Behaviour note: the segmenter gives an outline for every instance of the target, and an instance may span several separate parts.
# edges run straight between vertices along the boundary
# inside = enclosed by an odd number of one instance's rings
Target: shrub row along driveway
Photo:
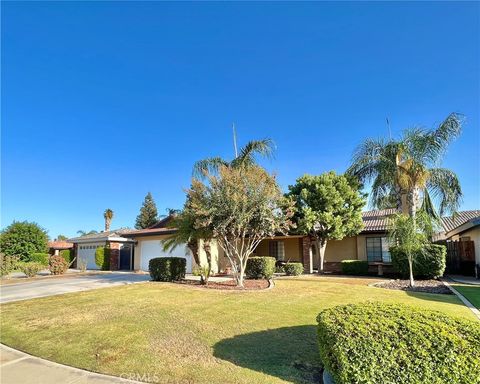
[[[306,383],[319,382],[320,366],[316,332],[316,316],[322,309],[340,304],[364,302],[370,300],[393,303],[405,303],[474,320],[474,315],[453,295],[442,295],[388,290],[367,286],[373,279],[303,277],[278,280],[274,289],[263,291],[240,292],[211,290],[170,283],[146,283],[51,297],[2,305],[2,343],[54,361],[98,372],[159,383]]]
[[[147,281],[150,279],[150,275],[145,275],[130,273],[104,273],[106,274],[82,275],[58,277],[39,278],[36,280],[14,284],[7,284],[0,286],[0,303],[4,303],[62,294],[121,285]]]

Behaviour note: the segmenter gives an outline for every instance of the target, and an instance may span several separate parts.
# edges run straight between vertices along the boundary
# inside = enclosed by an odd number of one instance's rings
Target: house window
[[[282,241],[270,241],[269,244],[269,256],[274,257],[278,260],[279,260],[283,261],[285,257],[284,242]]]
[[[391,256],[390,258],[388,239],[385,237],[366,237],[367,260],[370,262],[383,262],[387,263],[391,262]]]

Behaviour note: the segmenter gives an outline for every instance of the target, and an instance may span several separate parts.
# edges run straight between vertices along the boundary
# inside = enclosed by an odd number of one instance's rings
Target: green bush
[[[48,250],[47,244],[48,240],[47,231],[35,223],[26,222],[18,222],[14,221],[11,225],[2,230],[0,234],[0,248],[3,253],[8,256],[16,256],[22,261],[29,261],[29,257],[32,253],[41,252],[47,252]]]
[[[368,273],[368,261],[360,260],[342,260],[341,265],[342,273],[348,275],[367,275]]]
[[[317,318],[320,356],[325,367],[337,384],[364,383],[407,383],[411,384],[432,383],[480,383],[480,323],[458,319],[438,312],[397,304],[364,303],[353,305],[347,305],[330,308],[320,312]]]
[[[32,262],[36,262],[48,267],[50,255],[47,253],[32,253],[29,257],[30,260],[28,261]]]
[[[19,260],[19,258],[14,256],[9,256],[2,253],[1,255],[0,253],[0,276],[7,276],[14,271],[17,267]]]
[[[95,262],[98,267],[102,270],[109,270],[110,268],[110,249],[107,247],[98,247],[95,252]]]
[[[274,257],[260,256],[254,257],[249,257],[247,261],[245,272],[248,279],[271,279],[275,271],[276,260]]]
[[[62,256],[58,255],[54,255],[50,257],[49,265],[49,269],[52,275],[58,275],[63,274],[68,270],[69,264]]]
[[[64,258],[66,262],[70,265],[70,262],[71,264],[74,258],[74,255],[73,250],[67,249],[63,250],[62,249],[59,253],[60,256]]]
[[[149,270],[151,277],[153,281],[177,281],[181,280],[185,277],[186,269],[186,259],[181,257],[157,257],[159,258],[154,258],[149,261]]]
[[[424,278],[429,279],[441,277],[445,271],[446,263],[446,247],[442,245],[430,244],[421,251],[413,255],[413,273],[415,278]],[[395,246],[390,248],[390,252],[392,260],[392,265],[395,271],[404,277],[409,277],[409,269],[407,257],[400,247]]]
[[[283,267],[285,272],[287,276],[297,276],[302,274],[304,270],[303,264],[299,262],[288,262]]]
[[[17,265],[17,269],[18,269],[22,272],[28,277],[35,277],[38,273],[46,268],[46,266],[40,263],[36,262],[19,262]]]

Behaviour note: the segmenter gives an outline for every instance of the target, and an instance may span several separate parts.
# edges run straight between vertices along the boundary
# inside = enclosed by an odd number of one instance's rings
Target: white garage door
[[[96,243],[94,244],[79,244],[78,247],[78,260],[86,262],[87,268],[88,269],[101,269],[96,265],[95,260],[95,256],[96,248],[105,245],[100,243]]]
[[[192,258],[190,252],[186,246],[178,246],[174,251],[168,252],[163,251],[162,246],[159,240],[150,240],[146,241],[142,241],[140,253],[141,253],[141,261],[140,265],[142,270],[148,271],[149,267],[149,262],[152,258],[161,257],[181,257],[186,258],[186,272],[191,274],[192,270]]]

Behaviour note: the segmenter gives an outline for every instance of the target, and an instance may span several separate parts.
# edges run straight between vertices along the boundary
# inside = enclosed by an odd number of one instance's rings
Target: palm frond
[[[211,157],[213,158],[208,158],[195,162],[193,169],[193,176],[200,178],[205,178],[207,174],[213,174],[217,173],[221,166],[228,166],[228,163],[220,157]]]
[[[447,169],[441,168],[430,169],[430,176],[427,185],[427,189],[433,199],[438,201],[439,205],[439,213],[442,217],[446,212],[455,213],[458,209],[462,200],[462,192],[459,180],[455,173]]]
[[[234,167],[246,165],[250,165],[254,164],[255,160],[255,156],[258,155],[267,158],[271,158],[275,149],[275,143],[269,138],[261,140],[255,140],[248,142],[245,146],[241,148],[238,157],[231,162],[231,166]]]

